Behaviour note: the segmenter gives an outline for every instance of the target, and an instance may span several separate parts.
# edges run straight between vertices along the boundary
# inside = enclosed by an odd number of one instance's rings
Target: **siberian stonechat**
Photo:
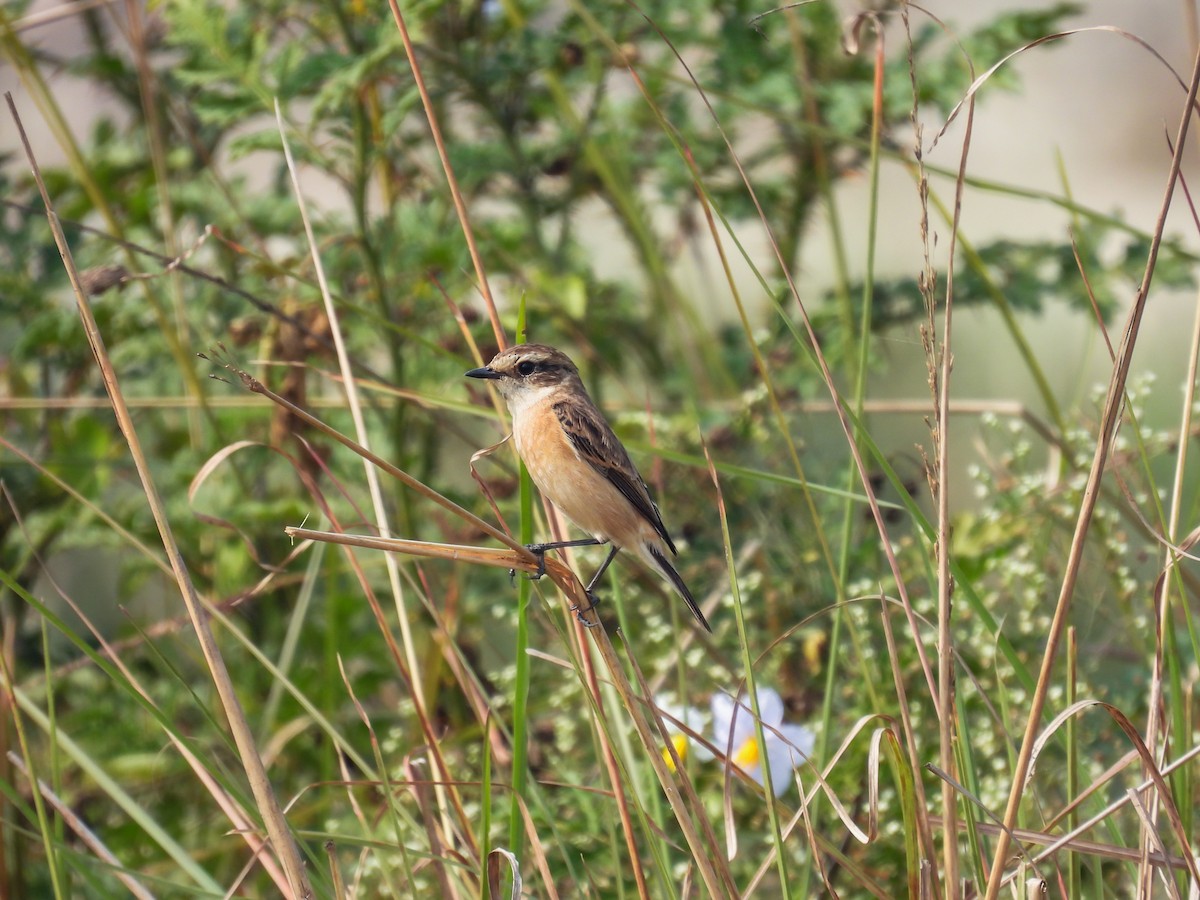
[[[588,596],[619,550],[628,547],[667,579],[687,604],[696,619],[711,633],[711,629],[688,587],[665,555],[677,551],[648,489],[622,444],[588,395],[575,365],[564,353],[547,345],[523,344],[501,351],[488,366],[467,371],[466,376],[494,381],[513,417],[513,441],[536,486],[566,517],[593,538],[577,541],[532,545],[530,549],[539,555],[557,547],[612,543],[612,549],[587,586]]]

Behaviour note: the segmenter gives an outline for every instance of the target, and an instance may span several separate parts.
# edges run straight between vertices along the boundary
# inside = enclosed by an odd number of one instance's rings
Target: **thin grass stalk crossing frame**
[[[1003,819],[1005,827],[998,837],[984,900],[996,900],[1004,874],[1010,843],[1010,830],[1015,826],[1055,662],[1080,570],[1085,542],[1099,493],[1100,483],[1121,412],[1126,384],[1141,322],[1144,314],[1167,216],[1178,178],[1190,123],[1200,83],[1200,48],[1198,48],[1181,117],[1163,199],[1150,246],[1144,276],[1136,295],[1118,351],[1118,359],[1109,384],[1092,464],[1081,500],[1080,509],[1066,564],[1065,574],[1048,635],[1036,690],[1032,699]]]
[[[456,212],[464,234],[478,281],[478,287],[485,302],[495,337],[500,349],[506,348],[506,338],[490,288],[482,258],[477,245],[465,202],[452,167],[433,106],[404,17],[396,0],[389,0],[389,6],[401,37],[413,76],[420,95],[425,114],[452,197]]]
[[[786,773],[770,771],[769,754],[764,750],[768,746],[760,710],[757,681],[755,677],[742,599],[736,571],[726,508],[718,477],[706,445],[705,456],[709,466],[709,474],[716,492],[717,506],[725,549],[726,565],[742,653],[742,664],[754,729],[754,739],[760,748],[763,791],[775,854],[775,862],[778,872],[780,889],[785,900],[791,897],[792,883],[783,849],[783,836],[773,779],[783,779]],[[722,750],[726,755],[726,784],[729,784],[729,770],[733,747],[727,746]],[[732,744],[735,730],[731,727],[727,742]],[[734,697],[735,704],[740,702]]]
[[[392,551],[420,556],[471,562],[532,573],[538,572],[539,562],[529,550],[424,484],[333,429],[299,407],[269,390],[256,379],[229,363],[224,364],[246,389],[265,396],[401,480],[409,487],[453,513],[478,526],[507,545],[505,550],[438,544],[393,538],[324,532],[298,527],[287,527],[284,532],[295,538],[326,541],[339,544]],[[571,603],[580,609],[592,625],[589,629],[623,704],[632,718],[649,760],[678,820],[702,877],[713,897],[727,896],[714,866],[715,849],[703,842],[670,772],[664,761],[595,610],[591,609],[581,584],[567,566],[548,557],[545,561],[546,573]]]
[[[953,587],[949,490],[950,466],[950,384],[953,365],[952,332],[954,296],[955,256],[960,230],[960,221],[967,166],[973,131],[975,106],[973,97],[967,105],[951,222],[941,334],[939,343],[934,312],[936,303],[928,225],[928,187],[921,144],[923,131],[917,123],[917,78],[912,58],[912,39],[906,7],[902,9],[909,52],[909,71],[914,91],[912,119],[916,133],[918,178],[926,268],[924,290],[928,307],[927,364],[933,388],[936,416],[934,442],[937,461],[930,480],[936,487],[937,515],[936,557],[937,567],[938,685],[937,699],[940,764],[951,777],[959,777],[955,744],[958,734],[955,658],[952,627]],[[958,797],[954,786],[946,779],[942,783],[943,863],[941,879],[948,896],[956,896],[959,890]],[[967,64],[973,75],[975,69],[968,56]]]
[[[293,897],[309,898],[312,892],[300,853],[275,796],[246,718],[215,639],[208,624],[208,618],[184,562],[140,445],[135,427],[96,321],[79,279],[70,250],[57,218],[11,94],[6,91],[5,98],[12,118],[18,130],[44,204],[52,233],[73,288],[88,341],[100,369],[116,416],[129,448],[176,580],[222,704],[248,780],[275,852],[283,868],[288,884],[279,886]]]
[[[592,644],[600,653],[611,681],[634,725],[646,755],[673,810],[705,885],[713,897],[731,896],[715,869],[716,848],[702,838],[673,774],[663,758],[657,741],[642,711],[641,702],[632,689],[600,619],[590,604],[579,580],[565,564],[551,557],[544,560],[545,574],[559,588],[565,604],[578,609],[584,620],[579,627],[594,637]],[[539,564],[530,554],[468,546],[445,545],[399,539],[324,532],[290,526],[285,531],[293,537],[472,563],[530,573],[538,572]]]
[[[292,184],[295,201],[300,215],[334,344],[343,386],[355,431],[363,447],[369,451],[369,436],[340,323],[339,313],[331,295],[295,163],[287,136],[281,105],[276,97],[274,104],[275,117],[285,159]],[[428,702],[421,689],[420,670],[407,609],[406,595],[400,577],[398,564],[393,556],[385,555],[384,561],[393,600],[395,604],[406,666],[412,676],[408,682],[418,717],[425,718],[428,714]],[[384,500],[378,471],[364,458],[364,470],[377,528],[386,537],[391,532],[388,510]],[[440,754],[435,754],[435,762],[439,764],[441,776],[448,782],[452,779]],[[447,836],[451,833],[448,816],[442,816]],[[435,788],[440,796],[442,789],[440,785]]]
[[[768,237],[770,249],[779,265],[788,291],[800,313],[809,342],[808,347],[832,399],[835,413],[863,487],[882,546],[908,621],[914,648],[921,662],[921,670],[929,687],[931,696],[937,696],[935,680],[923,644],[919,639],[915,615],[898,561],[891,545],[888,528],[871,485],[864,457],[855,442],[851,417],[823,351],[815,329],[792,273],[788,267],[770,224],[770,220],[730,138],[724,128],[703,87],[668,36],[631,0],[626,0],[648,22],[684,70],[709,114]],[[924,790],[918,769],[915,739],[910,730],[905,731],[913,773],[913,784],[919,798],[918,810],[926,809]],[[932,871],[936,871],[936,851],[926,816],[920,815],[918,821],[923,852]]]

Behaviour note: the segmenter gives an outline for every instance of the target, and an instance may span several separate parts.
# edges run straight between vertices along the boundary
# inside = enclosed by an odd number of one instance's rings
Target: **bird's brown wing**
[[[678,552],[663,523],[657,506],[652,499],[648,489],[623,446],[599,411],[590,402],[558,401],[552,407],[569,441],[582,458],[616,487],[667,544],[673,554]]]

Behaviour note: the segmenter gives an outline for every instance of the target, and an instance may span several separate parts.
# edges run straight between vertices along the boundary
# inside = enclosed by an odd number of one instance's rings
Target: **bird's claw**
[[[545,555],[546,551],[546,546],[539,544],[524,545],[526,550],[534,555],[537,561],[537,568],[534,572],[526,573],[528,578],[533,581],[540,580],[546,573]],[[515,585],[516,569],[511,567],[508,571],[510,581],[510,585]]]
[[[596,621],[591,621],[585,618],[585,613],[595,610],[599,603],[599,598],[591,591],[586,591],[585,593],[589,603],[586,607],[576,606],[570,607],[571,611],[575,613],[577,618],[584,626],[589,628],[594,627],[600,622]]]
[[[547,548],[541,544],[525,545],[525,549],[536,557],[538,564],[536,571],[527,575],[531,580],[536,581],[543,577],[546,573],[545,553]]]

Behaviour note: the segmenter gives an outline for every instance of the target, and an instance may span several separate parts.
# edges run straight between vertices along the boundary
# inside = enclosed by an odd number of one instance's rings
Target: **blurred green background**
[[[644,571],[619,562],[605,594],[604,616],[621,625],[661,700],[706,709],[713,694],[737,695],[752,657],[759,682],[781,692],[788,721],[810,723],[830,787],[857,820],[873,805],[889,826],[867,846],[851,841],[830,804],[818,799],[809,813],[832,847],[776,836],[761,797],[741,787],[723,821],[720,766],[690,767],[715,826],[735,827],[744,848],[728,869],[743,887],[772,846],[788,858],[760,890],[898,896],[912,884],[899,810],[913,799],[890,784],[878,801],[866,797],[867,737],[832,755],[863,715],[895,716],[907,701],[919,737],[914,769],[938,757],[934,709],[908,630],[889,655],[877,595],[897,593],[881,544],[890,543],[917,612],[936,619],[928,356],[921,331],[940,341],[951,223],[965,113],[932,142],[977,75],[1025,44],[1062,29],[1111,23],[1136,31],[1186,77],[1195,27],[1183,5],[1152,11],[1129,4],[941,4],[926,13],[882,3],[882,107],[873,108],[875,32],[868,22],[846,52],[848,5],[487,2],[403,7],[504,327],[570,352],[658,497],[692,589],[716,604],[714,640],[681,639],[691,626]],[[482,859],[429,838],[430,813],[404,765],[423,751],[415,710],[426,708],[487,848],[511,844],[532,880],[529,847],[545,847],[551,883],[568,896],[636,893],[610,794],[584,790],[602,782],[600,729],[570,668],[565,618],[546,585],[518,620],[517,592],[501,570],[400,559],[404,599],[393,603],[380,554],[295,554],[284,525],[374,529],[360,460],[283,412],[223,381],[212,347],[347,434],[354,432],[272,105],[278,99],[375,449],[413,476],[488,519],[494,515],[468,471],[470,453],[503,437],[505,420],[462,372],[489,358],[497,343],[398,32],[386,6],[336,2],[229,4],[171,0],[155,5],[6,6],[0,16],[4,70],[79,268],[111,284],[90,298],[190,571],[204,597],[229,618],[218,638],[322,897],[342,866],[361,896],[483,892]],[[1079,34],[1019,55],[980,88],[955,256],[951,460],[940,481],[951,495],[961,783],[999,811],[1094,442],[1113,341],[1144,269],[1183,89],[1142,46],[1111,31]],[[123,438],[117,428],[8,113],[0,138],[0,527],[6,714],[0,742],[51,782],[131,871],[164,897],[273,891],[229,822],[164,735],[186,741],[233,794],[244,795],[240,773]],[[1184,466],[1174,488],[1194,304],[1195,221],[1182,195],[1172,211],[1130,389],[1132,421],[1113,453],[1125,485],[1106,481],[1075,610],[1081,653],[1069,679],[1144,724],[1155,642],[1153,602],[1166,551],[1143,522],[1180,541],[1196,520],[1195,476]],[[0,895],[103,896],[123,890],[61,820],[36,816],[28,779],[4,762]],[[682,890],[688,862],[644,762],[620,747],[656,891]],[[1192,743],[1196,636],[1185,601],[1167,629],[1168,709],[1180,753]],[[385,480],[392,533],[416,540],[483,545],[484,535]],[[1063,854],[1050,868],[1072,896],[1127,896],[1135,865]],[[1097,717],[1047,752],[1086,780],[1117,760],[1118,729]],[[884,508],[885,535],[871,518],[800,309],[859,428],[854,434]],[[504,451],[478,465],[507,523],[524,522],[514,459]],[[1043,764],[1027,825],[1036,829],[1080,787]],[[179,846],[173,852],[96,776],[103,769]],[[980,886],[989,857],[973,829],[963,834],[964,876]],[[477,786],[526,779],[518,792],[533,822],[517,828],[509,793]],[[1137,819],[1126,811],[1099,838],[1136,847]],[[113,673],[93,660],[102,635],[135,674]],[[1172,570],[1172,590],[1189,603],[1197,585],[1190,561]],[[1173,785],[1190,834],[1195,786],[1184,775]],[[706,450],[719,472],[730,536],[723,538]],[[922,210],[937,287],[923,295]],[[408,682],[388,648],[397,633],[415,670]],[[930,176],[928,205],[918,192],[917,141]],[[736,628],[731,574],[746,612],[745,633]],[[371,613],[364,584],[381,593],[382,620]]]

